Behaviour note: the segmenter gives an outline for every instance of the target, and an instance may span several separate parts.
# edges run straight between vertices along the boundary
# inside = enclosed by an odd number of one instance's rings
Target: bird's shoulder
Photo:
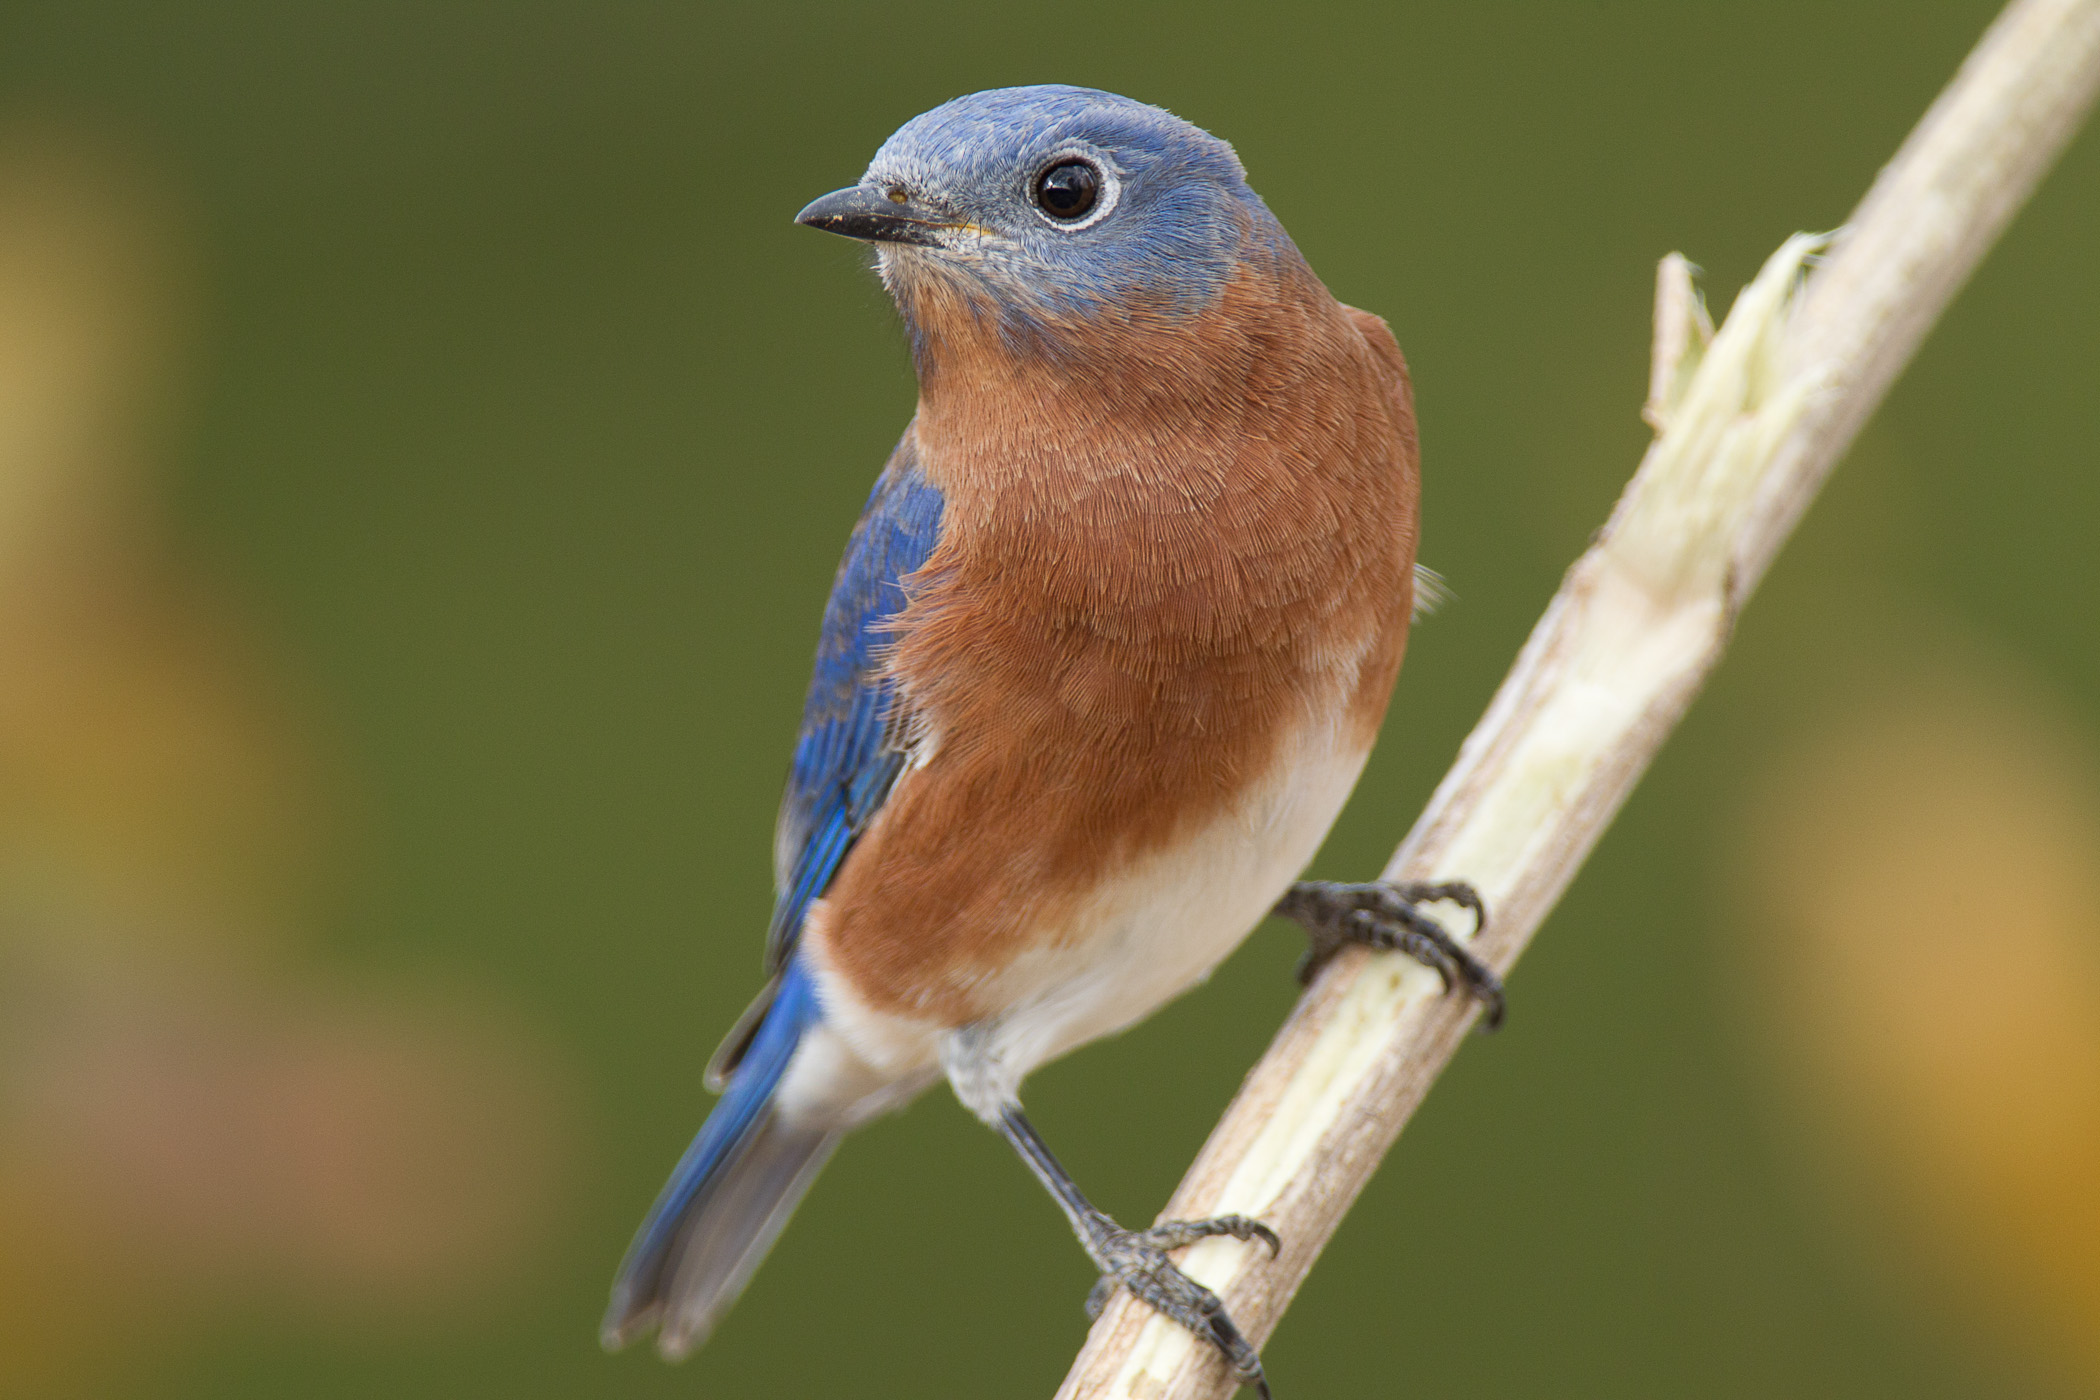
[[[1344,317],[1354,329],[1386,378],[1403,394],[1411,398],[1411,378],[1404,355],[1390,326],[1382,317],[1356,307],[1338,303]]]

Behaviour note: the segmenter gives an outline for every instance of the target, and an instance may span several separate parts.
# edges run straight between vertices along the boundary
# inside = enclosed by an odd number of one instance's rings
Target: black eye
[[[1054,219],[1069,221],[1081,218],[1095,207],[1099,196],[1100,174],[1092,164],[1083,160],[1071,159],[1050,166],[1037,177],[1035,184],[1035,198],[1040,207]]]

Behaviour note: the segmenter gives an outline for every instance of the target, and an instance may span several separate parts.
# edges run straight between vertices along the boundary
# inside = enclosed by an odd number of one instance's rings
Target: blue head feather
[[[944,227],[931,245],[879,244],[883,277],[911,317],[913,280],[924,275],[947,276],[979,291],[997,307],[1009,329],[1025,335],[1045,319],[1086,319],[1108,310],[1156,316],[1186,315],[1212,304],[1243,261],[1289,250],[1287,236],[1245,180],[1244,170],[1230,145],[1159,108],[1106,92],[1073,86],[1047,85],[991,90],[957,98],[908,122],[880,147],[860,184],[936,216]],[[1038,205],[1035,182],[1048,167],[1076,157],[1095,166],[1102,182],[1097,202],[1084,218],[1061,222]]]

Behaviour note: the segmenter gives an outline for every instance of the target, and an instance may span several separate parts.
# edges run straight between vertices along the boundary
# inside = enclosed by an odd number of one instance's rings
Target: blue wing
[[[828,605],[776,834],[776,903],[767,941],[767,968],[776,973],[786,966],[811,902],[823,894],[850,848],[884,802],[906,763],[893,683],[883,674],[881,652],[889,637],[884,625],[906,605],[904,580],[922,566],[938,541],[944,504],[942,493],[921,475],[909,433],[879,477],[845,552]]]
[[[847,548],[829,601],[778,827],[776,854],[778,896],[767,943],[768,985],[715,1056],[708,1078],[726,1094],[700,1130],[635,1238],[616,1280],[602,1335],[613,1348],[654,1324],[667,1355],[679,1356],[700,1342],[743,1287],[838,1139],[835,1129],[788,1122],[775,1112],[775,1095],[805,1033],[822,1019],[809,971],[792,953],[810,903],[828,887],[844,857],[884,801],[906,763],[894,684],[883,673],[884,625],[906,605],[905,581],[926,562],[939,536],[944,498],[920,473],[908,434],[878,480]]]

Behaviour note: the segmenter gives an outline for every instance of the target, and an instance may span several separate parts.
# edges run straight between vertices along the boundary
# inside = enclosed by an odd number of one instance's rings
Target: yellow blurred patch
[[[568,1080],[545,1037],[474,990],[355,982],[300,959],[301,919],[327,856],[326,787],[304,720],[232,609],[200,584],[158,537],[151,466],[175,392],[186,297],[179,226],[136,165],[58,128],[0,125],[0,1395],[133,1394],[121,1381],[215,1310],[292,1307],[346,1331],[455,1325],[499,1300],[549,1232],[574,1133]]]
[[[2100,1384],[2100,771],[2092,742],[2036,689],[2022,689],[1986,656],[1961,656],[1930,672],[1879,675],[1797,743],[1761,786],[1740,845],[1745,939],[1738,950],[1787,1106],[1851,1216],[1868,1222],[1897,1267],[1919,1266],[1945,1304],[2093,1384]]]

